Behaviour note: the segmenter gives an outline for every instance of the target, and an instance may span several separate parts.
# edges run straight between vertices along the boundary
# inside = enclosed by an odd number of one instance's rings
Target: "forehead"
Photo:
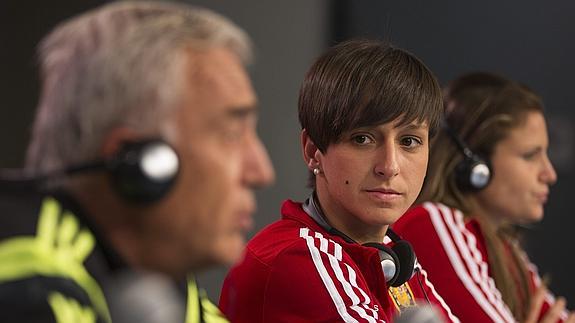
[[[547,130],[544,116],[538,112],[531,112],[526,115],[524,120],[518,125],[510,130],[506,137],[499,144],[516,147],[520,147],[534,145],[546,145],[548,140]]]
[[[188,92],[193,100],[198,104],[203,104],[203,106],[214,108],[214,106],[226,107],[243,106],[253,106],[256,102],[256,98],[247,73],[238,56],[229,50],[222,48],[213,48],[201,50],[190,50],[188,54],[189,56],[189,72],[190,80],[189,84],[190,88]]]
[[[416,130],[429,131],[429,125],[427,121],[422,122],[415,120],[410,121],[406,121],[401,117],[391,121],[371,126],[359,127],[359,129],[366,128],[380,129],[399,130]]]
[[[173,140],[189,140],[205,138],[205,134],[219,133],[235,121],[235,111],[257,106],[256,97],[247,73],[239,58],[229,50],[222,48],[215,48],[211,49],[191,49],[185,53],[188,59],[182,71],[184,78],[181,101],[171,118],[175,123],[176,127],[171,127],[171,122],[166,128],[167,135],[175,136]]]

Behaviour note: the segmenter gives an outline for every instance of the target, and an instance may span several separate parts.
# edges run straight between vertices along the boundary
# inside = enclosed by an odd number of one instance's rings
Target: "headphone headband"
[[[492,172],[491,168],[488,162],[473,152],[444,119],[441,126],[448,136],[455,144],[459,150],[464,156],[463,160],[458,164],[455,170],[456,180],[460,189],[464,191],[478,191],[486,187],[490,181]]]
[[[442,124],[442,126],[444,130],[460,150],[466,157],[471,158],[475,155],[471,150],[455,132],[455,130],[449,126],[449,124],[444,120]]]

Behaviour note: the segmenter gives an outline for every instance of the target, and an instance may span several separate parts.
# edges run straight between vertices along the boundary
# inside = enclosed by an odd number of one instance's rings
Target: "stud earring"
[[[320,174],[320,172],[321,172],[319,168],[314,168],[313,170],[313,174],[316,176]]]

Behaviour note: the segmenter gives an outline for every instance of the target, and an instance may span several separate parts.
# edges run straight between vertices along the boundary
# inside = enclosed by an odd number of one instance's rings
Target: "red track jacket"
[[[343,238],[330,234],[314,221],[302,208],[300,203],[285,201],[282,207],[282,219],[272,224],[260,232],[248,243],[243,261],[230,271],[225,280],[220,300],[220,308],[232,322],[389,322],[400,308],[427,303],[426,298],[435,305],[448,322],[459,322],[427,279],[425,271],[420,269],[407,283],[397,288],[387,289],[377,249],[346,242]]]

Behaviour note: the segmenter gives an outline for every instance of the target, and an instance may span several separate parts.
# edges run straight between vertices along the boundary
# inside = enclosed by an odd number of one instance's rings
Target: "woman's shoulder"
[[[412,207],[397,221],[395,225],[402,226],[416,222],[420,223],[422,221],[435,221],[439,220],[448,221],[455,221],[463,223],[466,226],[475,226],[477,221],[472,218],[467,218],[462,211],[458,209],[439,202],[426,202],[419,204]]]
[[[437,202],[424,202],[424,203],[413,206],[393,225],[394,228],[399,229],[416,223],[420,226],[422,222],[431,222],[440,218],[453,217],[457,213],[462,213],[458,210],[447,206],[447,205]]]
[[[421,239],[422,243],[440,239],[445,236],[453,237],[455,233],[460,234],[464,231],[468,231],[470,225],[474,225],[464,217],[464,213],[457,209],[438,202],[425,202],[411,208],[392,226],[394,230],[404,238],[414,243],[418,243]]]

